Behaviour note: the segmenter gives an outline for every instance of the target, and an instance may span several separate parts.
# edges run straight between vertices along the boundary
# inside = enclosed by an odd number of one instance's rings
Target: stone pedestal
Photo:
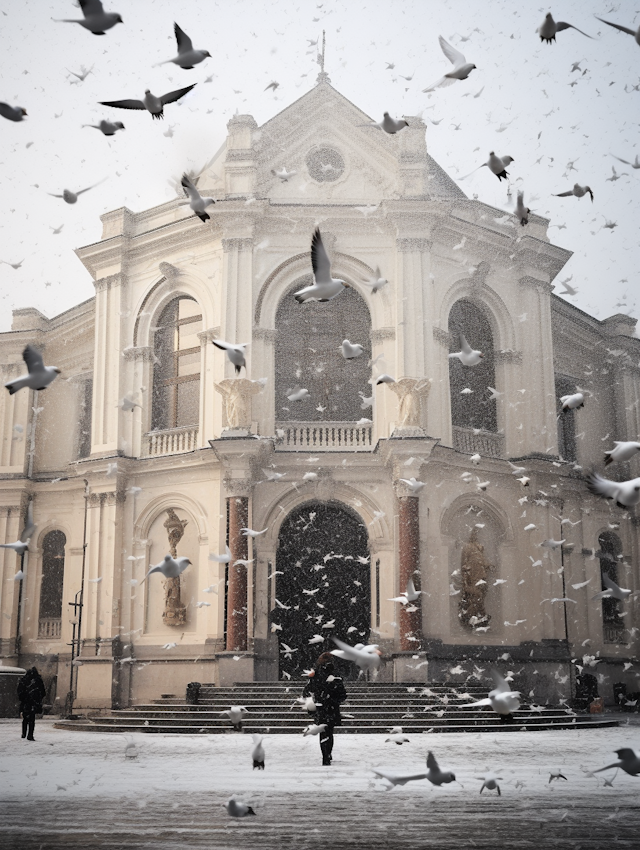
[[[243,564],[233,565],[238,560],[248,560],[248,538],[242,534],[241,529],[248,527],[249,507],[249,500],[247,496],[233,496],[227,498],[229,537],[229,548],[231,552],[231,559],[229,564],[227,598],[227,629],[226,650],[231,651],[247,651],[247,566]]]
[[[419,498],[415,496],[400,496],[398,500],[399,504],[399,592],[405,592],[407,583],[411,579],[415,581],[417,575],[415,571],[420,569],[419,505]],[[415,603],[409,603],[402,605],[399,613],[400,651],[418,651],[421,646],[422,635],[420,602]]]

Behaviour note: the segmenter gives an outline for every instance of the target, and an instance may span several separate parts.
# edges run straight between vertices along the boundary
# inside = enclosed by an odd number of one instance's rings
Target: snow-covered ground
[[[410,735],[411,742],[398,746],[377,735],[336,735],[333,766],[322,767],[317,738],[277,735],[265,737],[266,771],[252,771],[250,735],[187,735],[71,733],[54,729],[50,720],[37,723],[35,743],[22,740],[18,721],[0,721],[0,845],[4,850],[59,847],[90,848],[297,848],[363,848],[482,847],[490,848],[535,847],[610,848],[613,842],[636,848],[640,846],[640,779],[612,770],[591,777],[586,773],[617,760],[614,751],[622,746],[640,749],[640,725],[609,729],[526,733]],[[423,771],[427,750],[432,748],[442,767],[454,770],[458,782],[435,789],[426,779],[387,791],[370,769],[380,767],[399,772]],[[232,795],[254,806],[257,816],[233,821],[222,806]],[[486,791],[480,796],[481,776],[491,770],[501,776],[502,796]],[[125,758],[125,745],[134,740],[139,755],[134,760]],[[549,781],[551,772],[561,771],[566,778]]]

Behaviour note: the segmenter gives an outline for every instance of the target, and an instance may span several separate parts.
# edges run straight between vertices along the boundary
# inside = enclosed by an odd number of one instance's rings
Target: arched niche
[[[296,280],[280,300],[275,319],[277,334],[275,346],[275,421],[358,421],[363,415],[359,393],[370,394],[370,368],[368,364],[371,357],[371,318],[365,299],[351,286],[329,302],[323,303],[314,301],[299,304],[293,296],[296,291],[311,284],[314,278],[309,274]],[[344,339],[363,346],[364,352],[356,358],[347,360],[342,356],[340,348]],[[288,391],[296,387],[309,389],[309,395],[302,401],[292,402],[287,399]]]
[[[498,421],[496,401],[487,388],[496,386],[496,380],[494,356],[494,340],[490,322],[487,315],[481,305],[468,299],[459,299],[451,308],[448,319],[448,327],[451,339],[450,350],[452,354],[461,351],[460,334],[464,335],[471,348],[482,352],[484,358],[476,366],[466,366],[457,358],[449,358],[449,382],[452,425],[460,428],[479,429],[490,432],[498,432]]]

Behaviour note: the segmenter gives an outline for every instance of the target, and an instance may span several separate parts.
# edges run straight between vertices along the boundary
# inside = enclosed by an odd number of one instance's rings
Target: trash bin
[[[200,682],[189,682],[186,688],[186,700],[187,704],[193,705],[197,705],[199,701],[200,690],[202,686]]]
[[[19,717],[19,702],[17,694],[17,685],[21,677],[25,675],[26,671],[24,668],[0,666],[0,717],[13,718]]]

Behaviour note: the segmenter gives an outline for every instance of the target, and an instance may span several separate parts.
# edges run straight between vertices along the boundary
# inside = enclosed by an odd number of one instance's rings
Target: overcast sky
[[[368,0],[299,0],[220,0],[106,0],[105,9],[119,12],[125,21],[98,38],[76,24],[56,23],[51,18],[81,17],[72,0],[0,0],[0,100],[27,108],[28,118],[19,124],[0,118],[0,260],[23,264],[18,270],[0,264],[0,331],[10,328],[12,307],[34,306],[50,317],[94,295],[92,281],[72,250],[101,238],[100,214],[125,205],[136,213],[175,197],[168,180],[209,160],[225,140],[227,120],[237,111],[252,114],[260,125],[314,86],[317,74],[316,51],[307,44],[327,32],[326,68],[335,87],[371,116],[424,114],[429,152],[455,180],[486,160],[489,150],[515,158],[510,170],[515,187],[524,187],[528,206],[551,219],[550,239],[575,253],[558,280],[569,278],[579,291],[571,303],[601,318],[617,312],[637,314],[639,172],[613,158],[612,154],[632,162],[639,152],[640,48],[632,37],[600,23],[594,15],[631,27],[640,24],[640,16],[631,3],[561,2],[551,8],[556,20],[569,22],[595,38],[590,39],[571,29],[559,33],[555,44],[542,44],[536,32],[549,8],[514,0]],[[152,121],[150,114],[98,106],[98,101],[141,97],[147,87],[157,94],[198,82],[197,88],[180,104],[166,107],[164,121]],[[441,34],[478,66],[468,80],[428,95],[421,92],[451,67],[438,46]],[[212,57],[189,72],[172,65],[152,66],[175,55],[174,20]],[[459,184],[468,195],[507,209],[506,188],[485,168]],[[102,117],[123,121],[127,129],[111,139],[81,124],[98,122]],[[74,207],[46,194],[85,188],[106,178],[106,182],[85,194]],[[596,200],[552,197],[572,187],[575,182],[591,186]],[[94,69],[81,84],[69,73],[82,67]],[[275,93],[263,90],[273,79],[281,84]],[[623,177],[612,181],[612,166]]]

